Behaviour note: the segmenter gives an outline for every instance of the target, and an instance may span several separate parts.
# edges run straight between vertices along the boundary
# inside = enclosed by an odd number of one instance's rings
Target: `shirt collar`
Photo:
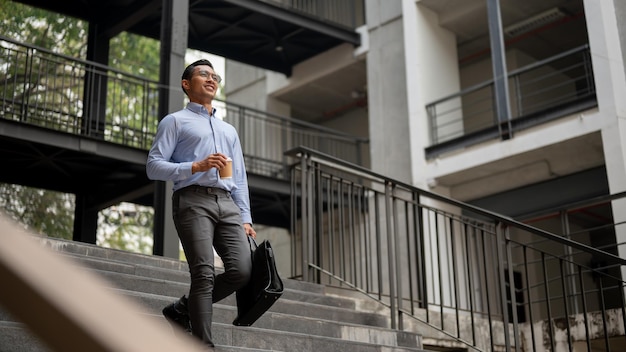
[[[215,107],[212,107],[212,109],[211,113],[208,113],[208,110],[202,105],[197,103],[191,102],[190,101],[187,105],[187,109],[199,114],[207,114],[210,116],[215,116],[216,111],[217,111]]]

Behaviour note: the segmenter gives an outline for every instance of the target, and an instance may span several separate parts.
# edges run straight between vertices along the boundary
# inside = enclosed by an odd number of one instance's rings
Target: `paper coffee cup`
[[[226,165],[222,168],[219,171],[220,178],[224,179],[231,178],[232,178],[232,160],[229,156],[227,159]]]

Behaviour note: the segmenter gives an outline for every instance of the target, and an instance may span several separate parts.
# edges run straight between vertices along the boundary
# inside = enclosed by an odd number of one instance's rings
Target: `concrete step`
[[[269,310],[273,312],[303,316],[334,321],[380,327],[389,327],[389,320],[387,316],[371,312],[355,310],[353,304],[347,308],[336,305],[327,305],[319,302],[333,301],[338,298],[344,301],[343,297],[321,297],[317,294],[307,293],[290,289],[286,289],[283,295]],[[172,302],[188,292],[188,284],[148,278],[132,275],[93,270],[111,284],[111,288],[119,288],[124,290],[170,297]],[[217,304],[235,307],[236,303],[235,295],[231,295]]]
[[[40,240],[44,245],[61,253],[73,257],[82,262],[85,266],[92,267],[96,269],[117,271],[130,274],[145,275],[149,275],[153,277],[188,283],[189,279],[188,267],[186,262],[169,258],[132,253],[113,249],[99,247],[94,245],[60,239],[42,238]],[[325,293],[325,287],[321,285],[305,282],[298,280],[289,280],[286,276],[281,275],[286,287],[313,293]],[[221,270],[218,266],[217,271]]]
[[[188,287],[189,283],[189,276],[187,271],[167,269],[139,264],[131,264],[109,260],[73,255],[65,255],[78,263],[82,266],[93,269],[97,272],[108,278],[114,283],[118,280],[123,281],[118,283],[124,285],[124,281],[123,277],[115,278],[115,274],[123,274],[132,279],[132,276],[138,276],[144,279],[146,283],[150,282],[153,278],[156,282],[163,281],[181,283]],[[315,285],[297,280],[283,279],[286,288],[282,298],[321,304],[338,307],[351,308],[355,308],[355,300],[351,298],[327,295],[320,289],[320,285]],[[147,284],[148,287],[137,287],[138,290],[148,290],[152,288],[152,284]],[[218,273],[224,271],[220,268],[216,268]]]
[[[421,346],[420,338],[416,334],[396,332],[390,330],[378,328],[368,328],[312,319],[291,317],[274,313],[261,318],[258,323],[251,327],[238,327],[228,323],[220,322],[217,315],[213,327],[214,338],[217,345],[222,346],[219,351],[325,351],[331,352],[348,351],[382,351],[395,352],[424,351],[415,346]],[[49,351],[46,347],[20,323],[15,321],[0,321],[0,352],[19,351]],[[179,336],[186,333],[181,330],[171,327],[160,313],[148,312],[149,316],[161,324],[168,326],[174,336]],[[7,314],[2,314],[3,318],[9,318]],[[232,309],[232,316],[236,312]]]
[[[270,310],[254,323],[253,327],[264,329],[297,333],[348,340],[358,342],[369,343],[397,347],[412,347],[421,346],[421,340],[419,335],[414,333],[397,331],[382,327],[372,326],[342,322],[335,319],[326,319],[314,318],[309,315],[287,313],[283,313]],[[161,296],[128,291],[118,290],[118,294],[125,295],[138,302],[148,312],[157,316],[161,316],[161,311],[163,307],[171,302],[170,298]],[[214,304],[214,322],[230,325],[238,313],[235,306],[218,304]]]
[[[320,285],[284,278],[285,293],[252,327],[239,327],[231,325],[237,313],[235,294],[214,305],[214,338],[221,345],[219,351],[366,351],[405,352],[422,351],[421,336],[415,333],[390,330],[388,312],[378,304],[354,294],[351,290],[330,289]],[[189,277],[187,263],[182,261],[115,250],[77,242],[43,238],[42,243],[74,261],[78,265],[100,276],[110,283],[110,289],[137,302],[138,309],[163,324],[169,325],[161,313],[161,309],[189,291]],[[0,351],[46,351],[28,332],[22,325],[0,310]],[[170,328],[173,333],[184,334],[181,330]]]
[[[185,262],[163,257],[135,253],[114,249],[106,248],[80,242],[45,237],[38,238],[43,245],[61,253],[73,254],[93,258],[99,258],[112,261],[130,264],[139,264],[167,269],[187,271],[187,266]]]
[[[38,338],[34,335],[20,323],[9,321],[4,321],[0,320],[0,352],[52,352],[52,350],[48,348],[40,342]]]
[[[44,345],[44,344],[25,327],[21,323],[0,321],[0,352],[52,352],[52,350]],[[274,349],[250,348],[252,347],[231,346],[221,345],[217,344],[218,352],[282,352],[282,351]],[[176,336],[175,331],[172,336]],[[82,351],[75,351],[78,352],[84,352]],[[73,351],[65,351],[69,352]]]
[[[290,331],[267,329],[256,327],[239,327],[228,324],[213,323],[213,337],[218,345],[235,346],[241,346],[251,348],[279,351],[318,352],[316,351],[333,352],[358,351],[363,352],[422,352],[425,350],[415,347],[390,346],[384,343],[384,339],[374,334],[370,336],[373,342],[363,342],[356,339],[352,340],[304,333],[295,333]],[[174,331],[175,334],[180,334],[180,331]],[[159,316],[154,319],[161,319]]]
[[[319,286],[295,280],[285,279],[286,288],[284,294],[270,310],[290,314],[301,314],[323,319],[328,319],[352,323],[359,323],[382,327],[388,326],[388,319],[384,316],[367,311],[358,312],[354,309],[359,300],[352,297],[343,297],[337,294],[329,295],[320,292]],[[188,292],[188,275],[180,270],[164,269],[160,267],[147,266],[143,264],[130,264],[97,258],[89,258],[72,255],[72,259],[85,266],[90,268],[111,283],[112,287],[120,288],[131,291],[135,291],[172,297],[172,301]],[[231,296],[219,303],[234,306],[235,304],[235,296]],[[345,311],[333,310],[332,307],[345,308]],[[303,303],[310,303],[315,305],[299,307]],[[310,290],[309,286],[316,286],[314,290]],[[298,302],[294,306],[293,302]],[[181,279],[184,274],[185,278]]]
[[[71,257],[82,265],[95,269],[136,275],[185,283],[189,284],[189,276],[186,262],[167,258],[135,254],[117,250],[98,247],[93,245],[70,241],[44,238],[43,243]],[[349,290],[339,290],[347,293],[347,295],[337,295],[337,288],[332,288],[321,285],[286,278],[281,276],[287,291],[299,291],[310,295],[309,301],[315,300],[321,304],[334,305],[348,308],[356,303],[360,307],[371,311],[380,309],[380,305],[368,299],[363,299],[362,295]],[[354,297],[362,297],[355,301]],[[221,268],[216,269],[219,273]],[[311,295],[316,293],[321,295]],[[301,296],[298,300],[303,300]]]

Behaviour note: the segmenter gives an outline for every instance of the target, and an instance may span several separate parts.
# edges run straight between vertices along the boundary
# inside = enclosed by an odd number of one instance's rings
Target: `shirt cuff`
[[[184,179],[191,177],[193,173],[192,172],[192,168],[193,162],[185,162],[181,163],[181,174],[186,178]]]
[[[248,223],[252,225],[253,224],[252,219],[250,214],[242,214],[242,223]]]

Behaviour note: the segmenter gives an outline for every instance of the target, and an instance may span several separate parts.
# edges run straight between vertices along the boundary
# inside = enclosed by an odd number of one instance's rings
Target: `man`
[[[246,170],[239,138],[234,127],[216,117],[216,109],[211,105],[221,79],[214,71],[212,64],[207,60],[199,60],[188,66],[183,72],[181,86],[190,101],[185,109],[169,114],[160,121],[154,141],[147,158],[147,175],[152,180],[173,181],[172,209],[174,222],[188,262],[191,280],[189,296],[165,308],[162,313],[171,321],[187,327],[186,312],[188,308],[192,334],[202,340],[211,350],[214,346],[211,333],[212,313],[212,304],[221,300],[245,285],[249,281],[252,268],[250,247],[246,235],[255,237],[256,233],[252,226]],[[224,273],[215,276],[213,247],[224,263]],[[228,157],[232,158],[232,178],[220,178],[218,171],[226,166]]]

